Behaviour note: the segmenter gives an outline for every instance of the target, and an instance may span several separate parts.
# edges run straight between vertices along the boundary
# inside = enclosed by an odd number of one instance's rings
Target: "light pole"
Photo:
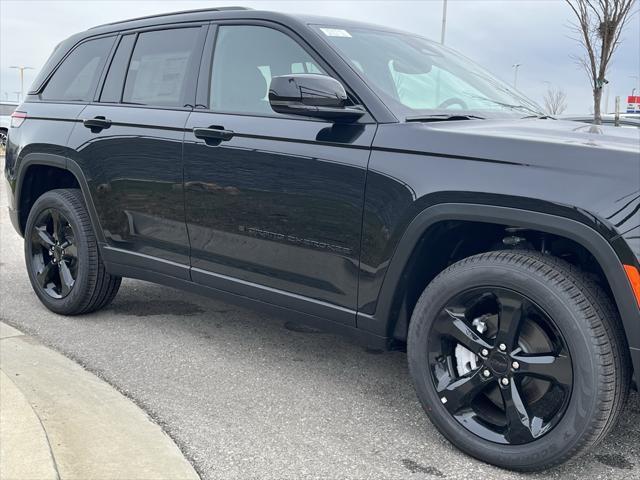
[[[19,103],[24,97],[24,70],[34,69],[32,68],[34,67],[24,66],[11,66],[8,68],[17,69],[19,70],[20,78],[20,98],[18,99]]]
[[[444,44],[445,42],[446,26],[447,6],[447,0],[443,0],[442,24],[441,31],[441,44],[445,45]]]
[[[513,85],[514,89],[517,89],[518,71],[519,67],[523,65],[521,63],[517,63],[512,65],[512,68],[514,68],[514,80]]]

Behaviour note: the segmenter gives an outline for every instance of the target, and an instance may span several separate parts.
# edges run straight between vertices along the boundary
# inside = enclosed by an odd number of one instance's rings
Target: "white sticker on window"
[[[347,31],[343,29],[327,28],[320,28],[321,31],[326,35],[332,37],[346,37],[351,38],[352,36]]]

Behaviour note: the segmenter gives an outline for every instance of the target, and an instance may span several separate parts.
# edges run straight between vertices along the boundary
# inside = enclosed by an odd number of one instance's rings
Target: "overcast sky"
[[[253,1],[231,0],[227,1],[89,0],[44,1],[38,0],[0,0],[0,99],[15,100],[20,89],[18,72],[8,68],[12,65],[26,65],[36,68],[25,72],[25,90],[58,42],[72,34],[98,24],[156,13],[229,5],[240,5],[258,9],[326,15],[376,23],[417,33],[439,42],[442,16],[442,0],[384,1],[311,0],[281,1],[263,0]],[[513,83],[513,64],[521,63],[517,88],[539,104],[549,84],[562,88],[568,93],[569,107],[567,113],[588,113],[591,107],[591,93],[586,75],[569,56],[581,53],[575,41],[569,38],[570,8],[561,0],[448,0],[446,44],[467,55],[506,81]],[[609,72],[609,110],[613,110],[615,95],[621,96],[624,103],[634,87],[640,90],[640,15],[636,15],[629,24]]]

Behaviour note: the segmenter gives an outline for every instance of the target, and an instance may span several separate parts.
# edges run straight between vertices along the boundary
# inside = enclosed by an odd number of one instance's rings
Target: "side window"
[[[100,102],[112,102],[116,103],[121,101],[124,80],[129,62],[132,47],[135,40],[135,35],[131,34],[122,37],[117,48],[116,52],[113,57],[102,91],[100,98]]]
[[[293,39],[281,32],[271,28],[258,26],[236,26],[220,26],[216,40],[212,68],[212,76],[210,96],[210,108],[214,110],[239,113],[273,113],[270,107],[267,94],[271,79],[275,76],[296,73],[307,73],[322,74],[326,73],[314,62],[312,57],[297,43]]]
[[[139,34],[128,68],[122,101],[126,103],[161,106],[183,106],[185,91],[189,78],[187,74],[189,64],[194,52],[200,28],[184,28],[149,32]]]
[[[87,41],[79,45],[72,51],[58,68],[48,82],[42,94],[42,98],[48,100],[87,101],[92,100],[96,84],[101,73],[104,63],[114,41],[114,36]]]

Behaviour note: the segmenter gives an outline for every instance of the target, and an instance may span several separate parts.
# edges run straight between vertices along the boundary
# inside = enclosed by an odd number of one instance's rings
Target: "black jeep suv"
[[[71,37],[58,45],[11,121],[6,158],[12,224],[25,239],[26,268],[35,293],[48,309],[64,315],[87,314],[111,303],[124,276],[143,279],[247,304],[343,334],[374,349],[406,348],[410,370],[419,399],[437,429],[464,452],[494,464],[523,471],[546,468],[587,450],[608,434],[625,404],[634,372],[640,372],[640,139],[637,132],[546,119],[535,105],[461,55],[418,36],[360,23],[231,8],[202,10],[143,18],[100,26]]]

